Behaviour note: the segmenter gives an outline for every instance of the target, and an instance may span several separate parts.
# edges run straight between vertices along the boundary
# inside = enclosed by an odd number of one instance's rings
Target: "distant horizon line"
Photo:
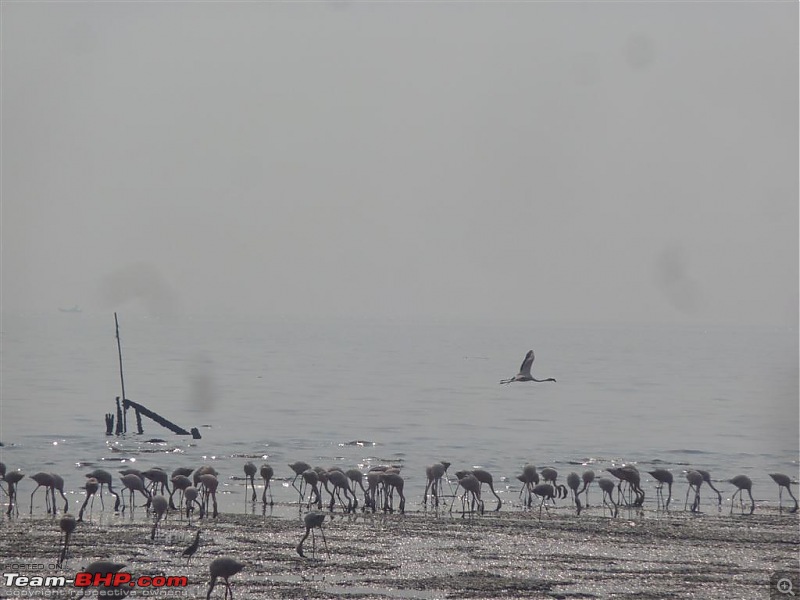
[[[423,323],[438,322],[515,325],[521,327],[601,327],[605,326],[674,327],[700,328],[785,329],[796,331],[800,328],[800,322],[788,323],[765,321],[732,322],[725,320],[683,319],[601,318],[584,318],[572,319],[561,317],[550,319],[535,318],[522,323],[518,317],[461,314],[463,315],[427,313],[379,314],[332,313],[328,314],[272,313],[237,312],[220,310],[153,313],[139,308],[129,309],[109,309],[83,308],[79,303],[68,307],[57,306],[52,309],[30,309],[24,310],[0,308],[0,318],[36,318],[56,315],[65,318],[79,315],[83,318],[112,317],[116,311],[121,318],[165,320],[211,318],[257,319],[261,322],[370,321],[410,321]]]

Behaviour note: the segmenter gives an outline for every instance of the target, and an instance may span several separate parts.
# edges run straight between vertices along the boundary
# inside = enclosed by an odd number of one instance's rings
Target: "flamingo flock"
[[[58,511],[55,496],[57,490],[65,500],[63,515],[57,523],[64,541],[57,562],[61,567],[68,558],[70,542],[86,514],[91,521],[95,496],[102,496],[103,488],[116,497],[115,512],[133,514],[138,494],[153,520],[150,538],[156,540],[163,523],[171,511],[190,521],[196,511],[199,520],[218,516],[216,497],[221,475],[209,464],[195,469],[185,468],[175,469],[170,476],[157,466],[144,471],[123,469],[117,478],[129,498],[112,490],[112,474],[99,468],[87,474],[83,487],[85,494],[77,519],[68,513],[69,504],[64,495],[64,479],[55,474],[39,472],[29,478],[37,484],[31,493],[31,515],[34,509],[34,497],[39,488],[44,488],[46,513],[55,517]],[[404,514],[406,505],[405,480],[398,465],[375,466],[368,470],[314,467],[301,460],[287,466],[292,471],[284,480],[297,491],[296,503],[300,510],[303,531],[295,550],[300,559],[308,560],[304,546],[311,536],[311,558],[316,559],[316,535],[321,536],[326,556],[330,555],[323,527],[327,514],[339,510],[345,514],[362,511]],[[589,489],[595,482],[602,492],[600,507],[614,519],[623,508],[641,512],[645,501],[644,479],[636,466],[631,464],[606,469],[608,476],[597,476],[594,471],[570,472],[562,485],[557,469],[525,464],[516,478],[520,483],[519,504],[523,511],[536,510],[538,520],[569,496],[578,516],[590,506]],[[488,470],[477,467],[456,471],[452,480],[448,477],[449,461],[437,461],[423,468],[426,484],[421,504],[424,509],[438,512],[449,502],[449,514],[459,507],[462,518],[485,514],[484,487],[495,497],[494,512],[505,505],[495,486],[496,479]],[[713,490],[716,508],[721,509],[722,495],[707,470],[691,469],[683,473],[687,486],[684,510],[699,513],[703,486]],[[246,503],[256,503],[255,474],[260,473],[264,488],[260,500],[265,509],[274,504],[270,487],[276,471],[268,464],[257,466],[248,460],[243,466]],[[231,557],[214,558],[209,567],[210,580],[206,598],[210,599],[219,578],[224,582],[225,598],[234,596],[230,579],[245,568],[245,564]],[[752,494],[753,482],[748,476],[738,475],[725,481],[735,488],[730,498],[730,514],[737,508],[743,514],[752,515],[757,505]],[[669,511],[675,477],[672,471],[660,468],[645,472],[655,481],[656,511]],[[16,504],[17,486],[25,477],[20,471],[10,471],[0,462],[0,471],[9,503],[8,517],[18,511]],[[778,511],[784,512],[783,491],[787,492],[795,504],[786,508],[790,514],[798,511],[798,502],[791,489],[795,481],[785,474],[769,473],[779,488]],[[188,561],[199,551],[202,533],[198,527],[193,541],[180,555]],[[89,566],[99,573],[106,569],[122,569],[125,565],[100,561]],[[328,497],[323,512],[323,492]],[[744,504],[746,492],[750,504]]]
[[[153,530],[154,538],[161,519],[171,510],[189,519],[196,514],[200,518],[218,516],[217,494],[220,484],[219,474],[213,466],[204,465],[196,469],[181,467],[168,474],[158,466],[147,470],[123,469],[117,478],[124,493],[118,493],[112,488],[113,475],[99,468],[87,473],[83,488],[85,497],[78,512],[77,522],[83,521],[88,506],[90,516],[94,508],[94,500],[98,495],[104,511],[103,490],[115,497],[114,512],[135,511],[135,495],[139,496],[148,512],[153,511],[157,518]],[[300,508],[334,511],[338,507],[345,514],[359,510],[403,514],[406,506],[405,481],[400,465],[374,465],[365,473],[355,468],[312,466],[302,460],[288,465],[292,473],[287,479],[297,492],[297,503]],[[578,515],[590,506],[589,489],[595,481],[603,493],[601,505],[617,515],[619,507],[642,509],[646,494],[643,485],[643,475],[634,464],[607,468],[607,476],[599,477],[591,470],[569,473],[562,485],[557,469],[526,464],[516,478],[520,483],[519,494],[520,506],[528,511],[538,502],[540,514],[550,504],[570,497]],[[450,513],[458,499],[462,514],[485,513],[484,486],[495,499],[494,511],[499,511],[505,504],[495,485],[496,478],[487,469],[475,467],[456,471],[452,480],[447,476],[451,462],[438,461],[424,467],[425,487],[421,503],[423,508],[437,510],[450,499]],[[702,488],[707,487],[713,492],[717,509],[722,507],[723,497],[707,469],[685,469],[683,476],[687,485],[683,510],[699,512]],[[63,513],[68,513],[69,503],[64,491],[64,479],[55,473],[39,472],[29,477],[36,485],[30,493],[30,513],[33,514],[35,495],[40,488],[44,489],[46,514],[57,515],[56,491],[64,501]],[[256,473],[261,475],[263,489],[260,502],[265,507],[274,505],[271,483],[275,475],[274,467],[265,463],[259,468],[249,460],[243,466],[247,502],[258,502],[255,481]],[[644,472],[655,482],[656,510],[668,511],[672,502],[675,473],[662,467]],[[722,481],[734,486],[729,512],[734,512],[737,495],[740,512],[754,513],[757,504],[752,494],[753,482],[747,475],[738,475]],[[20,471],[9,471],[0,462],[0,470],[8,499],[7,515],[18,514],[17,487],[26,476]],[[798,501],[791,488],[793,481],[787,474],[768,473],[779,488],[778,512],[784,512],[783,493],[787,493],[793,502],[787,509],[791,514],[798,511]],[[750,503],[745,506],[745,493]]]

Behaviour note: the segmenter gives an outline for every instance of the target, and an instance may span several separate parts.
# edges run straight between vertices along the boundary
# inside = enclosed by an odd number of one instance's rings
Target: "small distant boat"
[[[82,313],[82,309],[77,305],[72,306],[74,307],[69,308],[65,308],[59,307],[59,311],[61,312],[68,313]]]

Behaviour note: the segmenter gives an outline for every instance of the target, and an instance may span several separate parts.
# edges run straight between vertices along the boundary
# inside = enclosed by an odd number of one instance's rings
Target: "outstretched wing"
[[[531,375],[531,368],[535,357],[532,349],[526,355],[524,360],[520,368],[520,375]]]

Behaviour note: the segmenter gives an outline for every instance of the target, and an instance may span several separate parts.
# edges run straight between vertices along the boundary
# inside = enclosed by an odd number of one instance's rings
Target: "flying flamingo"
[[[513,382],[524,382],[528,381],[539,382],[547,382],[549,381],[556,382],[556,379],[551,378],[540,380],[534,378],[531,374],[531,368],[535,358],[533,350],[530,350],[526,355],[524,360],[520,368],[520,372],[512,378],[499,381],[500,384],[507,384]]]
[[[219,576],[224,580],[226,589],[225,594],[226,600],[229,596],[233,600],[233,593],[229,582],[229,578],[238,573],[245,567],[245,564],[229,557],[221,557],[212,561],[209,568],[211,579],[207,595],[207,600],[209,600],[217,579]]]
[[[769,475],[779,486],[779,511],[782,511],[782,489],[785,487],[792,498],[795,504],[794,508],[789,511],[790,513],[794,513],[798,511],[798,501],[792,493],[790,488],[791,480],[786,474],[774,473]]]

